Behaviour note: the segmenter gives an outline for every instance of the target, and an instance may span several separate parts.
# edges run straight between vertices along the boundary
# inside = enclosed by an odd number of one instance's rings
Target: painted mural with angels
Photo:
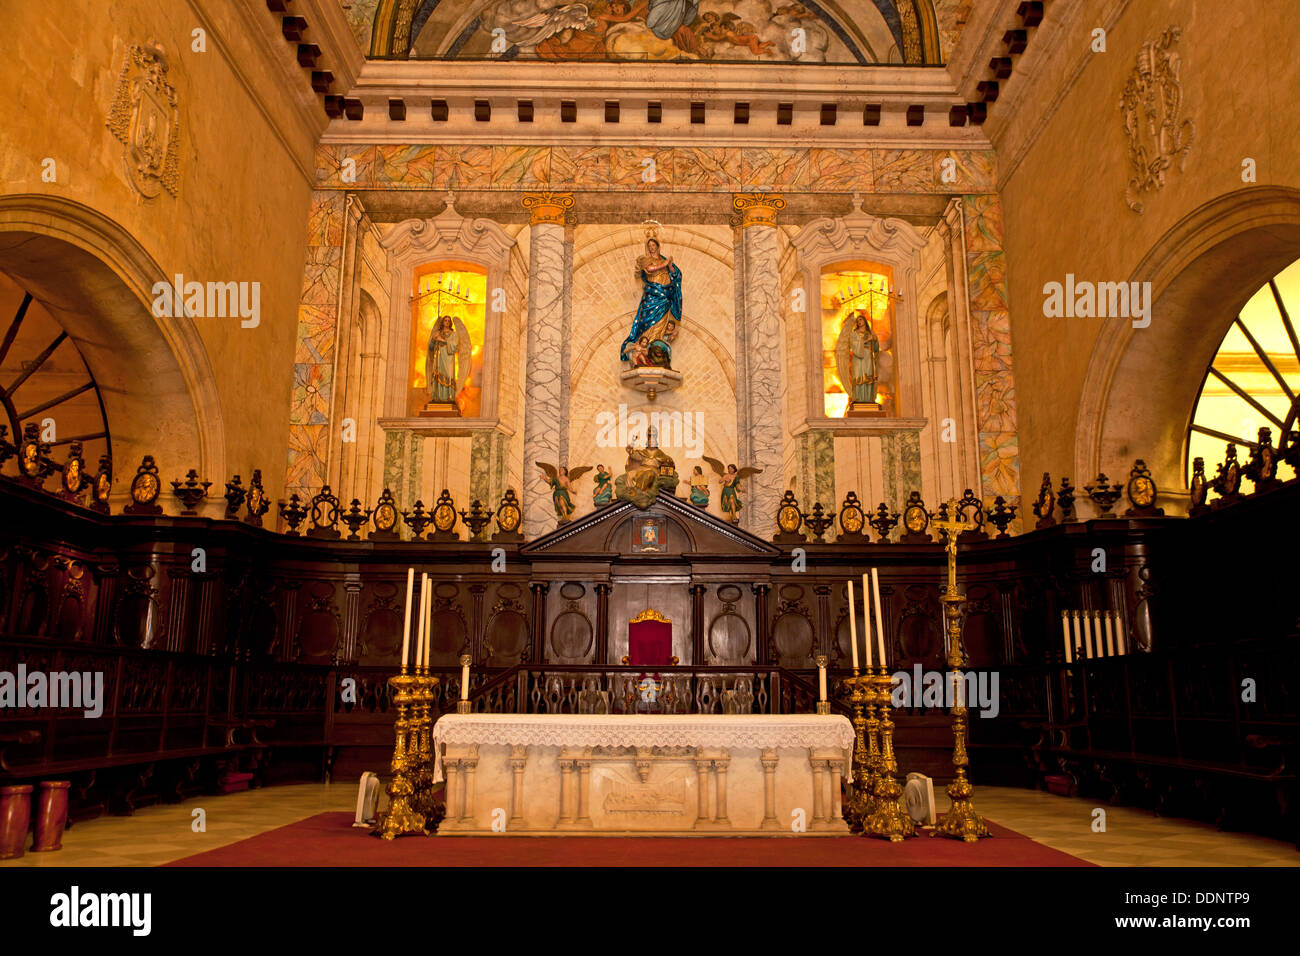
[[[482,11],[479,32],[517,49],[517,56],[554,60],[668,60],[691,59],[718,61],[767,59],[818,62],[855,62],[854,54],[825,21],[801,3],[776,0],[593,0],[555,5],[549,0],[501,0]]]
[[[487,58],[564,61],[593,60],[816,62],[842,64],[898,63],[936,65],[948,60],[970,15],[972,0],[839,0],[834,5],[802,0],[455,0],[348,0],[344,7],[362,50],[374,58]]]

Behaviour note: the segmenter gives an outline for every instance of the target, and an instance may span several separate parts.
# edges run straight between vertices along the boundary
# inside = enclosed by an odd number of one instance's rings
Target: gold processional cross
[[[946,520],[935,520],[932,525],[945,533],[945,548],[947,555],[948,584],[947,592],[955,595],[957,591],[956,574],[956,563],[958,539],[962,532],[976,530],[976,525],[963,519],[956,498],[949,501],[949,514],[953,516]]]
[[[947,789],[952,807],[931,835],[945,836],[971,842],[990,835],[986,823],[970,803],[973,789],[967,777],[968,756],[966,742],[968,730],[967,711],[964,698],[962,670],[965,664],[961,647],[961,604],[965,599],[958,589],[956,578],[956,563],[958,542],[961,532],[976,530],[976,524],[963,519],[954,498],[949,504],[950,519],[933,521],[933,526],[945,533],[948,579],[942,596],[949,640],[948,664],[952,672],[955,700],[950,709],[954,735],[954,757],[955,778]]]

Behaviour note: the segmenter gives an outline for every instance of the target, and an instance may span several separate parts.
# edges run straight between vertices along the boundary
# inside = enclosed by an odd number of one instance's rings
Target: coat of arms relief
[[[124,162],[129,180],[143,199],[153,199],[165,188],[173,197],[177,193],[179,174],[179,115],[176,90],[168,81],[168,63],[161,49],[154,45],[133,45],[128,48],[109,113],[107,125],[109,129],[124,145]]]
[[[1145,42],[1138,52],[1136,65],[1126,82],[1119,106],[1123,116],[1133,174],[1125,188],[1125,200],[1129,208],[1140,214],[1144,207],[1138,194],[1163,188],[1167,172],[1176,160],[1181,171],[1194,136],[1194,122],[1189,118],[1180,118],[1182,93],[1180,75],[1181,61],[1174,47],[1181,35],[1180,27],[1171,26],[1156,39]]]

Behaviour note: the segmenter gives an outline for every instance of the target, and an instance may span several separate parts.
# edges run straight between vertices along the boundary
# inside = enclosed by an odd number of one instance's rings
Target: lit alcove
[[[465,418],[479,418],[482,410],[483,348],[486,326],[487,274],[483,267],[467,262],[441,261],[415,268],[413,279],[409,383],[407,413],[412,416],[457,416]]]
[[[863,259],[822,266],[820,278],[822,380],[822,410],[826,418],[865,416],[895,417],[897,392],[894,377],[894,310],[893,269]]]

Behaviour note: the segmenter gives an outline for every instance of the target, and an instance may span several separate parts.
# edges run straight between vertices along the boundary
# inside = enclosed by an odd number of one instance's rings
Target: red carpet
[[[1019,833],[989,822],[994,837],[972,844],[924,835],[896,844],[862,837],[720,838],[518,837],[504,836],[406,837],[387,843],[352,825],[351,813],[330,811],[221,848],[171,862],[168,866],[314,866],[337,867],[386,866],[743,866],[988,866],[997,867],[1092,866],[1088,862],[1037,843]]]

